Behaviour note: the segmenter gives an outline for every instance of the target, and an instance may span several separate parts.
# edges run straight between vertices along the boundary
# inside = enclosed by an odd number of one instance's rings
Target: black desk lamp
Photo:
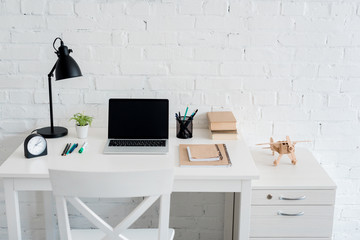
[[[41,129],[37,129],[37,133],[41,135],[46,138],[56,138],[66,136],[68,132],[66,128],[58,126],[54,127],[53,122],[52,96],[51,79],[53,75],[54,71],[55,71],[56,80],[61,80],[69,78],[77,77],[82,76],[81,70],[78,65],[73,58],[69,54],[73,51],[66,46],[65,46],[61,38],[56,38],[53,43],[53,46],[58,57],[58,59],[48,75],[49,94],[50,114],[50,118],[51,126],[42,128]],[[60,46],[57,50],[55,47],[55,42],[60,39]]]

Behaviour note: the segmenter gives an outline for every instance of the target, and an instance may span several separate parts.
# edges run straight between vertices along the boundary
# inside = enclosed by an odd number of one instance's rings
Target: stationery
[[[88,143],[86,142],[84,142],[84,143],[80,149],[79,152],[80,153],[84,152],[85,148],[86,147]]]
[[[186,117],[186,114],[188,110],[188,108],[187,106],[186,112],[183,119],[181,119],[180,111],[179,114],[175,113],[175,117],[177,121],[177,129],[176,136],[179,138],[185,139],[192,138],[192,131],[193,127],[192,126],[192,122],[195,116],[198,111],[198,109],[197,109],[188,117]]]
[[[61,156],[65,156],[67,152],[69,147],[70,147],[71,143],[67,143],[61,155]]]
[[[70,150],[69,149],[69,154],[71,154],[74,150],[75,149],[77,148],[78,144],[79,143],[74,143]]]
[[[183,121],[185,121],[188,110],[188,106],[187,106],[184,116]]]
[[[211,149],[215,147],[216,148],[215,144],[180,144],[179,147],[179,153],[180,167],[229,167],[232,165],[229,154],[227,150],[227,148],[225,144],[216,144],[220,153],[221,153],[222,159],[214,161],[190,161],[187,150],[187,147],[190,147],[190,149],[198,147],[203,148],[207,147],[207,148]]]
[[[221,153],[217,144],[212,144],[214,145],[199,145],[193,146],[195,145],[189,146],[187,146],[187,150],[188,156],[190,161],[217,161],[221,159],[222,158]]]
[[[191,117],[193,118],[195,116],[198,111],[198,109],[197,109],[192,113]]]

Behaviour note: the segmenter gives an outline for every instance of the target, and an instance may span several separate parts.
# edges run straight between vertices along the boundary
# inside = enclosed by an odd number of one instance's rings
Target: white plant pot
[[[78,138],[82,139],[87,138],[88,134],[88,131],[89,125],[83,126],[76,125],[76,130]]]

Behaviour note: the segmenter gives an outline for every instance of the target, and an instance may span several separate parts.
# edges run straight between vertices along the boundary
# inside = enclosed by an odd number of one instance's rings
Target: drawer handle
[[[305,200],[306,198],[306,196],[296,197],[297,198],[292,198],[281,196],[280,195],[279,200]]]
[[[304,212],[292,213],[285,213],[281,211],[278,211],[278,215],[285,216],[300,216],[304,215]]]

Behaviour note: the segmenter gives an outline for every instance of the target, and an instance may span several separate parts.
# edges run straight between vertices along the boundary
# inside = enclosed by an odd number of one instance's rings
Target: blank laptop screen
[[[129,139],[168,139],[169,115],[169,103],[167,99],[109,99],[109,106],[108,131],[108,138]]]

